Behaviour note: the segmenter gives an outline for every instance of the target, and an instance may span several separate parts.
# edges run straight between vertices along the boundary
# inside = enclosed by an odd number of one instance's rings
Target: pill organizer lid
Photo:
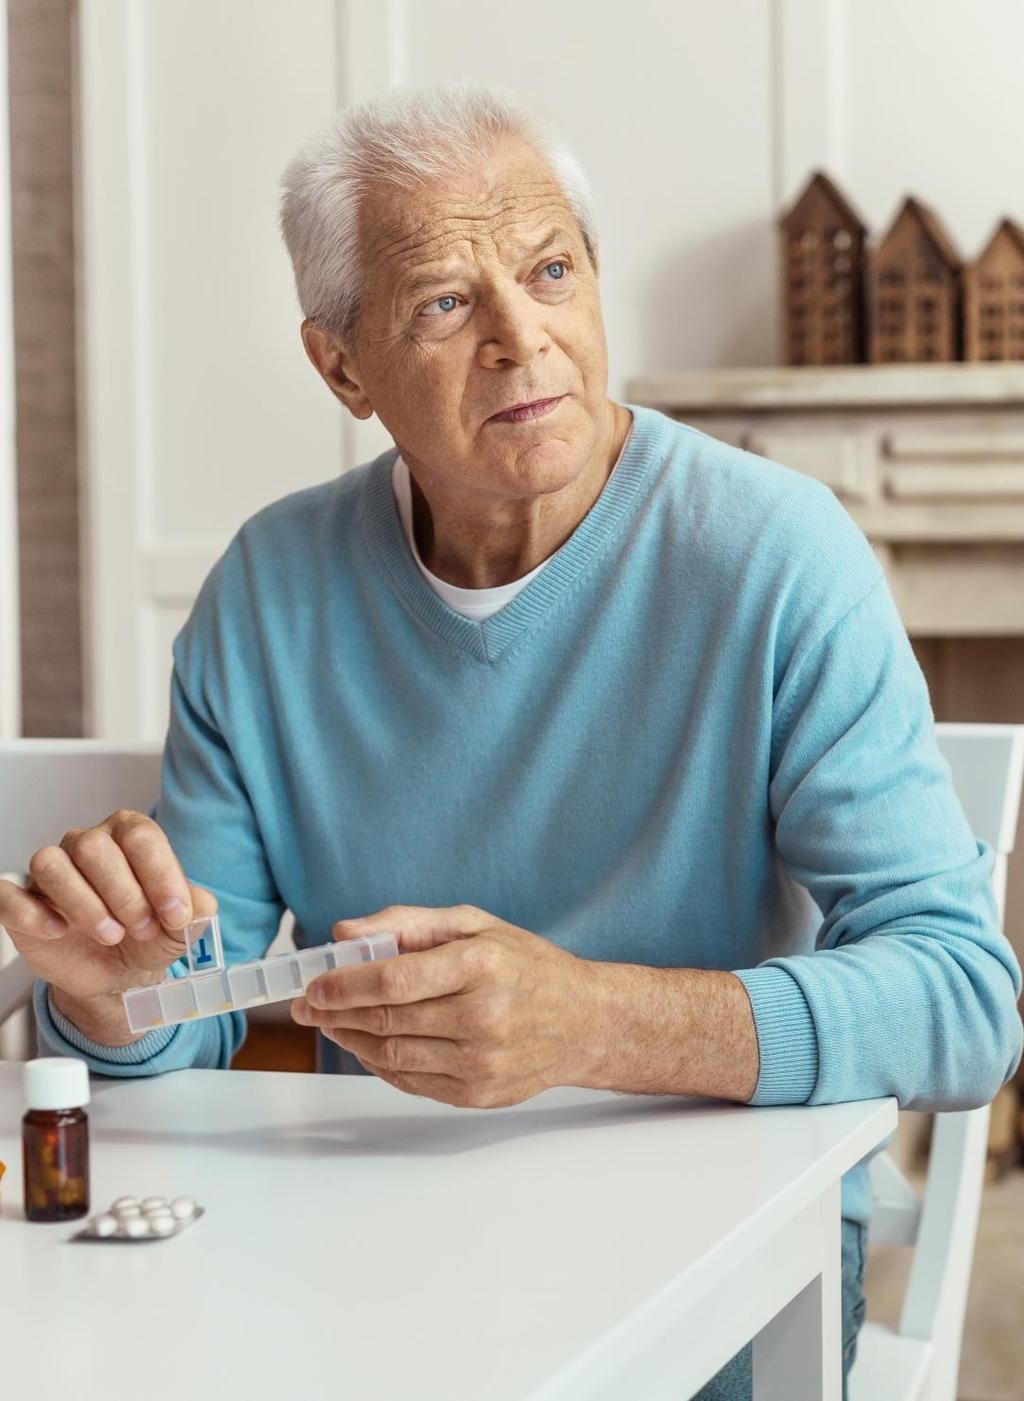
[[[45,1057],[28,1061],[24,1066],[23,1077],[24,1095],[26,1107],[31,1110],[58,1110],[83,1106],[89,1102],[90,1096],[87,1066],[83,1060],[70,1057]]]

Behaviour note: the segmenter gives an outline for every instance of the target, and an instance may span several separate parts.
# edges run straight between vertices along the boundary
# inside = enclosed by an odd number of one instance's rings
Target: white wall
[[[206,572],[241,521],[269,500],[332,474],[340,461],[342,424],[337,407],[308,365],[297,331],[299,318],[276,223],[277,177],[295,147],[338,101],[334,0],[306,0],[295,6],[258,0],[85,0],[80,7],[81,166],[79,183],[80,293],[83,462],[88,500],[88,678],[92,732],[102,737],[160,737],[164,731],[170,642]]]
[[[598,203],[602,252],[602,294],[608,336],[611,392],[621,397],[626,380],[638,371],[671,365],[762,361],[772,356],[774,325],[772,249],[764,228],[772,204],[771,7],[762,0],[729,0],[728,5],[675,0],[632,0],[626,5],[519,0],[513,24],[502,21],[499,6],[490,11],[456,0],[407,5],[407,73],[413,81],[470,77],[506,84],[535,99],[561,126],[590,175]]]
[[[818,163],[836,175],[872,224],[882,223],[910,188],[938,208],[971,254],[1003,211],[1024,217],[1020,156],[1024,109],[1017,99],[1015,65],[1024,47],[1024,5],[1018,0],[691,0],[521,0],[513,7],[459,0],[82,0],[83,403],[89,478],[93,733],[115,737],[163,735],[171,639],[207,569],[236,526],[264,502],[369,458],[389,443],[377,421],[357,426],[334,401],[304,359],[287,259],[276,229],[277,181],[290,153],[336,106],[398,82],[470,77],[507,84],[534,98],[558,122],[590,172],[598,203],[611,394],[622,400],[631,376],[655,369],[774,362],[776,338],[776,215]]]
[[[1019,0],[850,0],[842,6],[843,127],[837,150],[839,170],[870,226],[887,228],[904,194],[912,191],[939,211],[965,259],[978,256],[998,217],[1008,213],[1024,224],[1024,102],[1022,98],[1021,64],[1024,53],[1024,4]]]

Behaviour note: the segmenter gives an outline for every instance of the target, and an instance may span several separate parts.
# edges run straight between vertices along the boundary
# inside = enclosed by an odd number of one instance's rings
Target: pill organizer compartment
[[[196,1017],[198,1013],[192,979],[181,978],[159,986],[158,990],[164,1023],[177,1022]]]
[[[196,976],[189,980],[193,987],[199,1016],[215,1015],[231,1009],[231,995],[225,972],[221,971]]]
[[[218,916],[213,914],[186,927],[188,974],[154,986],[131,989],[122,995],[130,1030],[138,1033],[181,1022],[299,996],[312,979],[335,968],[399,955],[396,936],[390,932],[293,951],[224,968]]]
[[[304,991],[297,958],[291,955],[282,957],[272,957],[264,960],[264,974],[266,981],[268,1000],[275,1001],[298,996]]]
[[[267,990],[266,983],[259,960],[231,966],[227,971],[227,976],[232,1005],[236,1007],[257,1005],[267,1001]]]
[[[185,958],[189,975],[211,973],[224,968],[224,957],[218,915],[214,914],[193,921],[185,927],[186,949]]]

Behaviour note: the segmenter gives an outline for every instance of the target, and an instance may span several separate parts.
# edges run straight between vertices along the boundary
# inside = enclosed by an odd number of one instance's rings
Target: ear
[[[337,339],[307,317],[302,323],[300,333],[308,358],[334,394],[357,419],[366,419],[372,416],[374,409],[360,381],[359,373],[354,360]]]

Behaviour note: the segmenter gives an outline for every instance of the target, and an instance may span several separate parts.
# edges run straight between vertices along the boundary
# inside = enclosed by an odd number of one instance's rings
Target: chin
[[[498,467],[495,474],[505,479],[518,494],[546,494],[560,490],[572,483],[586,466],[587,456],[582,444],[568,443],[563,439],[550,439],[544,442],[533,444],[510,456],[503,468]]]

